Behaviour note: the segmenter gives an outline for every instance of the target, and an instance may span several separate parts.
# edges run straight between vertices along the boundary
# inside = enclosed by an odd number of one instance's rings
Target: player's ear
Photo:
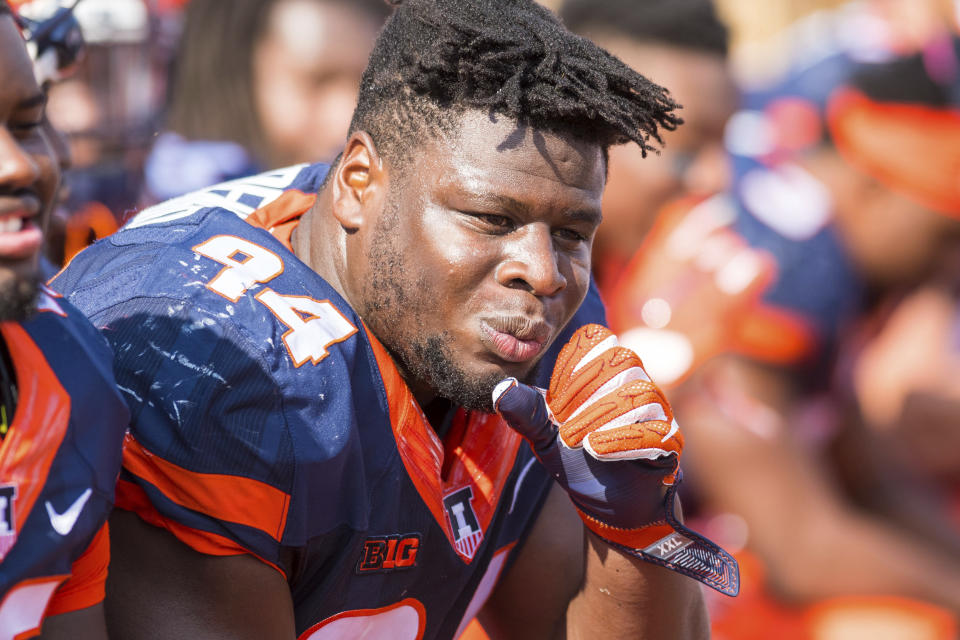
[[[369,212],[380,208],[388,186],[389,177],[371,136],[364,131],[357,131],[350,136],[333,177],[333,215],[346,230],[358,230],[369,218]]]

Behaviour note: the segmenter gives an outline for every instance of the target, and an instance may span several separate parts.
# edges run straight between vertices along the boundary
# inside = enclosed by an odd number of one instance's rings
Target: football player
[[[54,284],[87,314],[113,344],[117,376],[135,416],[125,443],[106,607],[110,632],[125,638],[454,638],[478,614],[495,637],[701,638],[708,634],[701,592],[693,577],[732,595],[738,588],[737,568],[728,554],[681,524],[675,493],[682,440],[668,404],[635,357],[598,323],[604,314],[590,283],[591,244],[598,225],[608,146],[631,140],[646,149],[679,122],[669,94],[590,42],[570,34],[551,13],[530,0],[421,0],[400,4],[379,37],[366,69],[346,146],[334,166],[300,165],[213,187],[145,210],[117,233],[79,254]]]
[[[44,638],[107,638],[102,606],[109,550],[106,519],[113,502],[114,486],[120,463],[120,447],[128,419],[127,408],[115,387],[108,347],[100,334],[65,300],[38,284],[38,256],[43,238],[42,232],[59,182],[59,161],[46,140],[45,97],[37,83],[24,41],[7,3],[0,3],[0,276],[0,540],[0,638],[29,638],[43,631]]]

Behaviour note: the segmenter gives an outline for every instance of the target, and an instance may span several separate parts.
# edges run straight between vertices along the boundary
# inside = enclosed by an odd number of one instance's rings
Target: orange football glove
[[[493,391],[493,405],[509,425],[527,439],[541,463],[567,492],[588,528],[612,545],[628,553],[699,580],[728,595],[737,594],[739,581],[736,561],[718,546],[680,524],[674,514],[676,487],[680,479],[678,460],[683,447],[683,439],[666,398],[649,379],[637,354],[619,345],[616,337],[607,328],[594,324],[581,327],[559,354],[548,391],[539,390],[507,377]]]

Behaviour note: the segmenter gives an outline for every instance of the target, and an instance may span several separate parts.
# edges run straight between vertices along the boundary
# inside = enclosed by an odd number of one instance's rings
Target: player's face
[[[845,248],[861,275],[873,286],[882,288],[913,285],[929,277],[960,245],[960,222],[923,206],[904,195],[891,190],[846,163],[833,160],[824,166],[829,168],[835,206],[835,224]]]
[[[315,0],[285,0],[275,4],[271,10],[265,35],[254,49],[252,74],[255,103],[261,126],[269,149],[271,166],[284,166],[300,162],[331,161],[342,148],[356,102],[359,82],[374,41],[378,27],[374,19],[344,3]]]
[[[35,295],[37,276],[37,259],[41,246],[44,217],[55,194],[59,175],[44,134],[44,96],[34,79],[33,70],[21,37],[11,17],[0,15],[0,319],[20,318],[29,308]]]
[[[369,271],[362,280],[361,315],[394,356],[418,397],[437,394],[469,408],[490,409],[491,389],[505,376],[525,377],[581,304],[589,285],[591,244],[600,218],[600,202],[604,181],[602,148],[561,136],[517,127],[514,122],[468,112],[456,139],[435,143],[430,150],[417,154],[410,169],[392,182],[387,205],[379,215],[369,251]]]

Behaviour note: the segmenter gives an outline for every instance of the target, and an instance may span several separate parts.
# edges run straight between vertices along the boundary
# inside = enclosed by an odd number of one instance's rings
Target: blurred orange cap
[[[892,190],[940,213],[960,218],[960,110],[953,108],[938,108],[917,104],[876,102],[855,89],[841,88],[832,94],[827,107],[827,122],[835,145],[847,162],[868,174]]]

